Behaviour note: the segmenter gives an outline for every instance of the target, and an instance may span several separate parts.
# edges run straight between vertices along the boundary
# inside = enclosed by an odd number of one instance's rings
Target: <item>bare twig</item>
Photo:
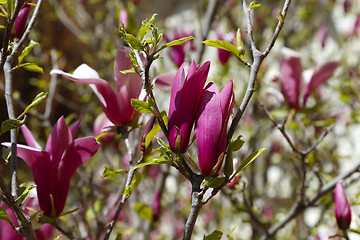
[[[271,238],[282,228],[287,225],[290,221],[303,212],[303,210],[310,206],[312,206],[325,195],[332,191],[334,188],[337,182],[341,181],[349,177],[354,173],[360,171],[360,160],[359,162],[355,164],[352,168],[345,172],[339,175],[330,182],[327,184],[321,187],[316,194],[315,194],[303,201],[298,201],[294,203],[291,209],[285,217],[279,222],[269,229],[267,234],[263,236],[262,235],[262,239],[267,239]]]
[[[248,37],[250,44],[253,58],[253,62],[251,65],[251,69],[248,83],[247,88],[245,95],[237,112],[231,124],[227,137],[228,141],[230,141],[241,118],[255,90],[254,88],[257,74],[259,70],[261,64],[265,57],[267,56],[275,42],[281,30],[284,23],[285,17],[287,14],[291,0],[285,0],[284,7],[282,13],[282,19],[278,21],[280,22],[275,30],[273,35],[267,48],[263,53],[258,50],[256,46],[252,31],[252,26],[249,7],[247,5],[245,0],[243,0],[243,9],[246,17],[247,23],[247,27]]]
[[[219,8],[220,2],[223,2],[220,0],[210,0],[208,4],[208,5],[204,19],[204,20],[201,27],[201,31],[200,42],[205,41],[208,35],[215,17],[216,12]],[[199,64],[202,58],[204,52],[205,46],[204,44],[199,44],[196,54],[196,62]]]
[[[71,240],[76,239],[71,231],[68,231],[64,230],[56,221],[50,224],[59,231],[69,239]]]

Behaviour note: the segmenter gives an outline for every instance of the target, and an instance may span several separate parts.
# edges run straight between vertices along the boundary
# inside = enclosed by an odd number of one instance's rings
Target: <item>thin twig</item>
[[[153,61],[153,57],[151,56],[147,56],[147,62],[145,67],[141,59],[140,54],[138,50],[134,50],[134,51],[139,68],[140,77],[141,77],[143,82],[144,88],[149,97],[151,97],[154,101],[154,110],[155,110],[154,114],[157,119],[162,130],[167,139],[168,139],[168,130],[161,116],[161,113],[158,107],[155,97],[153,93],[149,74],[149,70],[151,65]]]
[[[200,41],[205,41],[208,35],[215,17],[216,13],[216,12],[219,8],[219,7],[221,0],[210,0],[208,4],[208,5],[204,19],[201,30]],[[204,52],[205,46],[204,44],[200,44],[197,49],[196,56],[196,63],[200,63]]]
[[[334,188],[337,182],[341,181],[349,177],[354,173],[360,171],[360,161],[356,164],[352,167],[352,168],[345,172],[339,175],[330,182],[319,189],[317,193],[308,198],[304,201],[298,201],[294,203],[291,209],[285,217],[279,222],[269,229],[267,235],[262,236],[262,239],[267,239],[271,238],[282,228],[287,225],[290,221],[303,212],[303,210],[310,206],[312,206],[325,195],[332,191]]]
[[[56,221],[50,224],[59,231],[69,239],[71,240],[76,239],[71,231],[68,231],[64,230]]]
[[[129,170],[127,176],[125,185],[122,191],[122,197],[116,212],[111,222],[109,223],[104,239],[105,240],[109,239],[110,236],[112,231],[125,204],[128,199],[131,195],[132,194],[125,194],[124,191],[130,186],[134,176],[136,169],[133,168],[142,160],[135,162],[133,160],[132,148],[128,140],[128,131],[124,131],[123,133],[123,137],[129,154],[130,160],[129,158],[130,165]]]

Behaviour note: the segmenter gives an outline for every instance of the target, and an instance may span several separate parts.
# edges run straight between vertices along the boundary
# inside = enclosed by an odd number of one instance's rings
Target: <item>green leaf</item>
[[[171,163],[167,160],[162,158],[156,158],[148,162],[142,163],[139,164],[134,167],[134,170],[145,166],[152,165],[165,164],[169,164]]]
[[[1,126],[0,135],[1,135],[6,132],[12,129],[16,129],[21,123],[21,121],[16,119],[9,119],[2,122]]]
[[[220,240],[223,234],[221,231],[215,230],[211,233],[211,234],[203,238],[203,240]]]
[[[21,64],[24,58],[25,57],[31,52],[32,48],[36,45],[38,45],[38,43],[32,40],[31,40],[27,47],[25,47],[21,54],[18,58],[18,64]]]
[[[159,51],[164,49],[168,47],[179,45],[181,45],[187,41],[189,40],[193,40],[194,38],[193,36],[189,36],[187,37],[181,38],[170,42],[165,44],[161,47]]]
[[[231,144],[232,151],[235,152],[239,150],[243,145],[246,142],[242,140],[241,141],[242,135],[239,135],[236,140],[234,140]]]
[[[205,180],[205,185],[212,188],[217,188],[219,187],[225,182],[226,178],[227,177],[215,178],[215,179],[211,177],[206,177]]]
[[[43,212],[44,211],[40,210],[38,211],[37,211],[30,216],[30,220],[31,222],[34,218],[35,220],[35,218],[38,214]]]
[[[134,68],[131,68],[131,69],[120,71],[120,73],[126,75],[124,74],[132,73],[136,73],[136,72]]]
[[[0,4],[3,4],[7,3],[7,0],[0,0]]]
[[[37,95],[31,103],[26,107],[24,111],[21,115],[22,117],[25,114],[31,109],[39,104],[46,98],[48,93],[46,92],[42,92],[38,94]]]
[[[25,63],[18,65],[19,68],[22,67],[26,70],[28,71],[35,72],[43,73],[43,68],[42,68],[39,66],[33,63]]]
[[[158,124],[157,123],[147,135],[146,134],[145,141],[145,148],[148,148],[154,137],[161,129],[160,125]]]
[[[243,55],[245,54],[245,50],[242,39],[241,35],[241,31],[240,28],[238,28],[236,36],[236,47],[239,53],[239,55]]]
[[[232,44],[228,42],[221,40],[208,40],[201,42],[209,46],[225,50],[230,52],[234,54],[235,56],[240,57],[238,49]]]
[[[127,35],[129,42],[129,43],[131,46],[133,48],[140,51],[143,51],[143,47],[141,41],[131,34],[127,34],[129,33],[125,34]]]
[[[3,208],[0,206],[0,219],[4,220],[11,224],[11,219]]]
[[[102,178],[113,177],[118,174],[127,173],[127,171],[122,169],[113,169],[105,167],[105,169],[101,177]]]
[[[152,221],[152,211],[150,207],[146,205],[139,202],[138,202],[134,204],[134,208],[139,217],[145,220]]]
[[[142,25],[140,29],[139,30],[139,37],[140,41],[142,41],[146,33],[146,32],[150,30],[150,24],[154,24],[155,22],[155,18],[157,14],[153,14],[153,15],[149,21],[147,19],[142,22]]]
[[[241,164],[238,168],[235,173],[235,175],[237,174],[244,169],[258,157],[261,153],[267,149],[268,148],[262,148],[253,153],[248,156]]]
[[[10,16],[11,16],[13,11],[14,11],[15,1],[16,0],[7,0],[6,5],[7,11],[9,15]]]
[[[150,104],[146,102],[136,99],[131,99],[131,105],[137,112],[142,113],[152,113],[152,110]]]
[[[142,179],[142,174],[137,171],[135,171],[134,174],[133,178],[130,185],[125,187],[124,192],[123,194],[128,196],[129,197],[132,193],[135,188],[139,185]]]
[[[30,191],[31,190],[35,188],[35,186],[33,185],[28,185],[30,186],[26,187],[19,197],[15,200],[18,201],[16,202],[23,203],[23,201],[27,198]]]
[[[256,4],[256,2],[254,1],[252,2],[251,2],[250,6],[250,10],[252,10],[253,9],[261,6],[261,4]]]

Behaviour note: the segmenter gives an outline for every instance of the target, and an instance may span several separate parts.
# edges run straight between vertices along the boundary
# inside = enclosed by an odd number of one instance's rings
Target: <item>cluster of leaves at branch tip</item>
[[[16,68],[20,68],[22,67],[26,70],[28,71],[35,72],[43,73],[43,68],[34,63],[23,63],[24,58],[29,54],[34,46],[38,45],[38,43],[32,40],[31,40],[27,47],[25,47],[21,54],[18,58],[18,63],[16,67]]]
[[[159,32],[159,29],[155,25],[155,18],[157,14],[154,14],[149,20],[145,19],[142,23],[142,25],[138,32],[138,37],[126,32],[125,27],[122,23],[120,26],[119,31],[121,33],[123,41],[133,49],[136,50],[145,52],[147,56],[151,56],[154,59],[159,59],[160,57],[158,53],[166,48],[171,46],[180,45],[186,42],[186,41],[194,39],[194,37],[190,36],[178,39],[165,44],[161,45],[163,38],[163,33]],[[124,74],[131,72],[139,73],[137,69],[138,65],[137,64],[136,58],[134,53],[130,53],[133,69],[126,70],[120,72]],[[151,34],[147,33],[151,30]],[[151,35],[147,38],[145,37]]]
[[[34,107],[41,103],[46,97],[48,93],[46,92],[42,92],[38,94],[34,99],[16,119],[9,119],[4,121],[1,125],[0,135],[4,134],[6,132],[11,130],[12,129],[16,129],[22,125],[23,125],[26,119],[26,115],[25,114],[27,113]],[[20,120],[20,119],[24,117],[24,119]]]

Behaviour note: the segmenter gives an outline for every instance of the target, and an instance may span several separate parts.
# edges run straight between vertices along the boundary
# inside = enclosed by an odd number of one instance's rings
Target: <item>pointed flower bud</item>
[[[210,67],[210,62],[206,62],[200,67],[196,65],[194,61],[193,61],[190,66],[188,74],[185,74],[184,63],[179,69],[174,79],[171,92],[171,96],[169,110],[169,119],[168,123],[169,127],[169,142],[171,149],[175,152],[180,152],[184,153],[187,149],[189,143],[190,135],[194,121],[196,108],[204,87]]]
[[[14,35],[15,35],[20,38],[24,33],[26,29],[26,23],[31,9],[31,5],[28,4],[32,1],[26,1],[21,8],[17,17],[15,20],[14,25],[14,31],[15,29]]]
[[[351,213],[350,206],[347,200],[343,184],[341,182],[337,182],[335,186],[334,194],[335,208],[335,215],[339,228],[344,230],[349,228],[351,221]]]
[[[195,122],[195,133],[198,149],[199,166],[203,175],[207,176],[209,175],[216,174],[222,165],[217,161],[222,161],[226,146],[227,124],[233,107],[234,101],[233,83],[232,79],[223,89],[220,94],[217,87],[214,83],[209,83],[201,97],[196,113]],[[214,169],[215,165],[219,168]]]

